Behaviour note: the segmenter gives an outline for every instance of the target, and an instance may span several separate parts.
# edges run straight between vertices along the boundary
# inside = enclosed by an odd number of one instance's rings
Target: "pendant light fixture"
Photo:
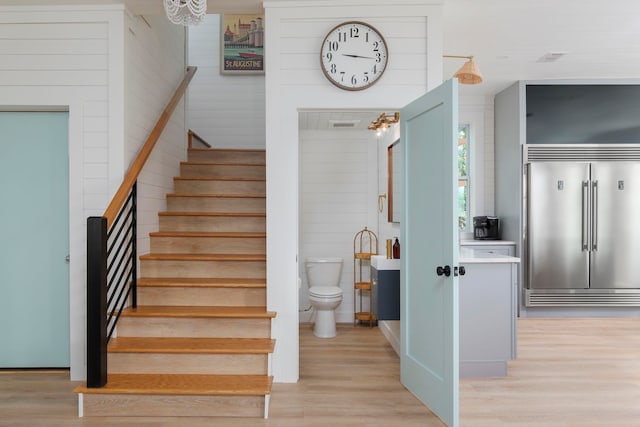
[[[482,83],[483,77],[479,69],[473,60],[473,56],[442,55],[446,58],[456,58],[469,59],[454,75],[458,79],[460,84],[477,84]]]
[[[207,4],[206,0],[164,0],[164,6],[168,19],[173,23],[187,26],[188,25],[196,25],[200,23],[206,14],[207,8]]]

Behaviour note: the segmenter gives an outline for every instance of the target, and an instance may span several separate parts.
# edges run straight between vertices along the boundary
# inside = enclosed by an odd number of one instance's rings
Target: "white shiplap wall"
[[[303,282],[300,305],[303,310],[300,315],[300,321],[309,321],[311,311],[305,310],[309,307],[308,296],[308,283],[305,271],[305,259],[309,257],[339,257],[343,259],[342,275],[339,285],[343,291],[343,302],[336,310],[336,318],[338,322],[353,322],[353,240],[355,233],[366,226],[377,234],[376,213],[377,171],[377,158],[375,134],[367,130],[335,130],[333,131],[304,131],[300,135],[300,276]],[[368,295],[365,299],[368,308]]]
[[[209,14],[200,25],[189,27],[189,46],[188,50],[189,64],[197,66],[199,70],[189,88],[188,126],[216,148],[265,148],[265,75],[220,75],[220,15]]]
[[[160,111],[165,107],[157,104],[163,96],[144,98],[144,109],[141,102],[129,101],[129,89],[146,87],[160,94],[167,94],[178,84],[175,75],[178,64],[185,57],[176,46],[182,41],[174,39],[173,28],[160,25],[148,33],[144,41],[128,40],[128,23],[136,26],[122,5],[74,6],[45,6],[0,6],[0,108],[4,110],[69,109],[69,118],[70,274],[70,360],[72,380],[83,380],[86,374],[85,353],[86,217],[101,216],[111,197],[118,187],[133,154],[144,140],[138,140],[137,126],[148,128],[147,111]],[[126,73],[125,43],[132,52],[152,51],[144,54],[139,63]],[[184,110],[177,113],[180,118],[171,128],[180,130],[184,139]],[[161,154],[156,167],[162,170],[166,154]],[[170,69],[151,72],[153,68],[166,66]],[[169,149],[170,157],[176,157],[177,150]],[[159,44],[164,40],[167,46]]]
[[[151,15],[143,17],[127,16],[125,84],[126,89],[125,106],[125,164],[129,165],[150,133],[174,92],[180,83],[185,72],[185,51],[186,33],[185,27],[173,24],[161,15]],[[179,176],[179,162],[186,159],[186,130],[184,107],[184,98],[179,104],[162,134],[138,179],[138,250],[141,255],[149,251],[149,232],[158,230],[158,212],[166,209],[166,194],[173,192],[173,177]]]
[[[267,201],[267,252],[268,308],[278,313],[272,324],[272,334],[278,343],[273,359],[273,371],[276,382],[293,382],[298,380],[299,361],[298,322],[298,292],[297,281],[299,272],[298,231],[298,189],[299,155],[298,114],[301,109],[365,109],[378,108],[382,111],[399,108],[442,82],[442,1],[402,0],[390,6],[388,2],[379,0],[338,0],[312,1],[270,0],[265,2],[266,97]],[[335,25],[346,20],[362,20],[371,23],[384,35],[390,52],[390,62],[384,76],[370,89],[358,92],[344,91],[333,86],[325,78],[319,66],[319,48],[326,33]]]
[[[110,192],[115,190],[115,182],[122,176],[123,160],[121,155],[123,143],[123,34],[124,10],[122,6],[111,5],[91,7],[37,6],[31,7],[0,7],[0,105],[4,109],[36,109],[61,108],[69,110],[69,117],[70,275],[70,359],[72,379],[82,379],[85,375],[85,339],[86,217],[103,213]]]

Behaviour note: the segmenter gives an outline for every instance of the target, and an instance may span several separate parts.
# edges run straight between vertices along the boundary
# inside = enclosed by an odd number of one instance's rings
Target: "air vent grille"
[[[525,163],[534,162],[569,161],[636,161],[640,160],[640,144],[612,145],[536,145],[524,145],[524,157]]]
[[[634,290],[630,292],[620,293],[593,292],[581,293],[547,293],[541,290],[537,291],[529,290],[525,290],[525,306],[530,307],[632,307],[636,307],[640,306],[640,290]]]

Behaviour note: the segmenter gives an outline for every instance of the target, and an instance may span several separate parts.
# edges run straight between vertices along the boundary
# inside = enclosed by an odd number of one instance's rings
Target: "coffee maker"
[[[500,240],[499,223],[499,218],[490,216],[473,216],[474,238],[476,240]]]

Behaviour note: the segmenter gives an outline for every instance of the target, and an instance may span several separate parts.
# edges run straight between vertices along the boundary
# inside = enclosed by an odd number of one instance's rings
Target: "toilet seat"
[[[335,297],[342,296],[343,292],[341,288],[336,286],[314,286],[309,289],[309,295],[314,297],[325,298],[330,298]]]

